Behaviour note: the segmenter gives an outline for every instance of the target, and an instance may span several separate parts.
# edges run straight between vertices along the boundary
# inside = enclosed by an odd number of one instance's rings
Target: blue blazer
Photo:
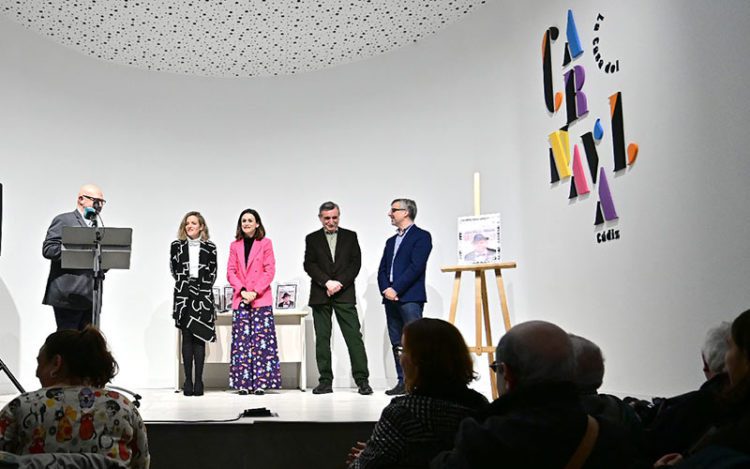
[[[393,256],[397,234],[393,236],[386,241],[385,247],[378,271],[378,283],[381,294],[385,289],[392,287],[397,293],[400,302],[426,302],[425,276],[426,266],[432,247],[431,234],[413,224],[406,234],[399,247],[394,260]],[[389,274],[393,262],[393,283],[389,278]]]

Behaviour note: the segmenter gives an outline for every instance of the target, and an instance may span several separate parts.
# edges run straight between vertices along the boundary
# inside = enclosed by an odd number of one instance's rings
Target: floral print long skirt
[[[275,327],[272,306],[253,308],[241,302],[238,310],[233,312],[232,333],[231,360],[229,378],[229,386],[234,389],[246,389],[253,391],[260,389],[279,389],[281,385],[280,365]]]

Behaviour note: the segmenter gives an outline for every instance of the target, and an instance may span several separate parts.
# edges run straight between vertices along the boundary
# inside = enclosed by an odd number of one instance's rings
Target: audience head
[[[730,383],[733,388],[742,388],[743,391],[750,391],[750,310],[747,310],[738,316],[731,325],[731,332],[728,342],[728,349],[725,356],[725,362],[726,370],[729,376]]]
[[[593,342],[585,338],[573,334],[569,334],[573,349],[575,365],[575,370],[574,381],[579,392],[588,394],[595,393],[602,385],[604,373],[604,359],[600,348]]]
[[[440,319],[422,318],[408,324],[403,330],[401,363],[404,370],[405,386],[408,393],[418,390],[426,391],[450,388],[464,387],[474,379],[473,363],[466,344],[459,330],[451,324]]]
[[[106,340],[97,328],[88,325],[83,331],[73,330],[62,330],[49,335],[40,350],[37,358],[38,364],[36,374],[42,386],[47,387],[59,385],[87,385],[99,387],[103,387],[117,374],[118,366],[107,346]]]
[[[571,341],[567,333],[559,327],[551,323],[543,321],[530,321],[513,326],[499,341],[496,352],[498,389],[503,393],[509,392],[521,386],[550,382],[573,381],[575,365]]]
[[[238,240],[246,238],[253,238],[256,240],[264,239],[266,232],[259,214],[256,210],[248,208],[248,209],[243,210],[238,219],[236,233],[236,239]]]
[[[707,332],[701,352],[703,364],[703,371],[707,380],[718,374],[725,372],[725,356],[729,346],[729,341],[731,333],[731,322],[725,321]]]
[[[184,216],[181,222],[178,231],[177,236],[178,240],[195,239],[199,238],[204,241],[209,239],[209,230],[204,218],[198,211],[191,211]]]

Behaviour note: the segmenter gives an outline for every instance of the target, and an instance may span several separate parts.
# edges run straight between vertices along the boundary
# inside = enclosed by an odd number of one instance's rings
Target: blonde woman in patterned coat
[[[204,217],[198,212],[193,211],[186,214],[181,221],[176,240],[171,244],[170,255],[170,266],[172,275],[175,280],[173,316],[176,327],[182,331],[182,356],[185,375],[183,390],[184,396],[201,396],[205,392],[202,377],[205,359],[205,343],[215,341],[215,311],[212,292],[217,273],[217,248],[209,239],[209,232]],[[193,363],[196,376],[193,379]]]

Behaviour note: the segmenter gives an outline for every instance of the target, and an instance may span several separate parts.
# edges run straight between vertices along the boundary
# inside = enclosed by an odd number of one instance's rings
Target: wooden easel
[[[485,271],[494,271],[501,305],[504,326],[506,332],[510,329],[511,325],[502,275],[502,269],[516,268],[516,262],[502,262],[482,264],[442,267],[441,272],[454,272],[455,276],[449,316],[449,322],[454,325],[455,323],[462,273],[466,271],[473,271],[475,278],[475,323],[476,341],[474,346],[469,345],[469,350],[479,356],[487,353],[488,365],[493,362],[495,349],[492,337],[488,300],[487,283],[485,275]],[[499,396],[494,372],[491,372],[491,384],[493,400]],[[482,343],[482,325],[483,323],[486,341],[484,347]]]
[[[473,271],[475,278],[475,323],[476,341],[474,346],[469,346],[469,350],[479,356],[487,353],[488,365],[492,363],[494,359],[495,346],[492,339],[490,315],[488,302],[487,283],[484,272],[494,270],[500,301],[504,325],[506,333],[511,327],[509,312],[502,274],[502,269],[516,268],[516,262],[491,263],[442,267],[441,272],[454,272],[455,276],[449,316],[449,323],[455,324],[456,314],[462,273],[466,271]],[[474,216],[480,216],[480,182],[479,173],[474,173]],[[490,376],[493,400],[499,397],[495,374],[492,370]],[[482,346],[482,324],[484,324],[486,343]]]

